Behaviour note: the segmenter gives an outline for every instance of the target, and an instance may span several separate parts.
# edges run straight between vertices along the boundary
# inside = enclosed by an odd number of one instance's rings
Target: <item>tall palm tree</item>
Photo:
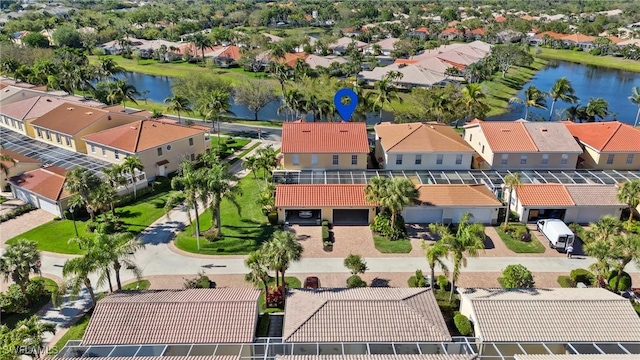
[[[461,91],[461,100],[463,104],[469,119],[476,118],[484,118],[490,107],[485,103],[486,96],[482,89],[482,85],[474,83],[471,83],[464,86]],[[456,127],[458,126],[458,122],[456,122]]]
[[[397,214],[401,212],[407,204],[408,205],[412,204],[418,199],[418,191],[410,179],[398,177],[392,179],[386,187],[382,198],[378,200],[381,205],[388,209],[391,213],[391,227],[395,229]]]
[[[71,193],[77,194],[81,197],[88,212],[92,220],[95,218],[95,210],[93,207],[91,202],[93,193],[97,190],[101,183],[101,181],[93,172],[81,167],[76,167],[67,173],[64,185],[65,189]]]
[[[277,278],[279,273],[281,274],[282,284],[284,287],[285,283],[285,273],[292,262],[300,261],[303,249],[293,232],[282,230],[274,232],[274,233],[269,241],[263,245],[263,251],[266,252],[271,268],[276,271],[276,275],[277,287],[279,284]]]
[[[226,90],[220,89],[214,89],[209,95],[206,102],[201,106],[200,111],[204,116],[205,121],[208,119],[212,121],[212,130],[215,130],[215,123],[218,122],[218,129],[217,133],[218,137],[218,144],[220,144],[220,115],[230,113],[230,94]],[[218,147],[218,152],[220,148]]]
[[[26,319],[21,320],[15,325],[14,332],[15,338],[19,339],[20,346],[23,346],[30,350],[35,351],[31,355],[33,359],[43,359],[44,357],[43,351],[46,349],[43,337],[47,333],[55,334],[56,330],[55,324],[43,321],[36,314]]]
[[[604,241],[611,244],[613,236],[619,235],[623,228],[620,220],[610,215],[606,215],[602,217],[595,223],[590,223],[590,228],[585,234],[587,242],[592,241]]]
[[[505,176],[504,180],[504,184],[506,188],[505,191],[508,189],[509,193],[505,218],[504,225],[505,230],[508,225],[511,206],[512,196],[514,189],[521,185],[520,177],[518,172],[514,172],[516,173],[511,173]]]
[[[283,98],[284,107],[289,110],[289,111],[292,116],[292,120],[296,120],[300,115],[300,110],[304,110],[306,107],[306,102],[303,95],[299,90],[295,89],[287,89]]]
[[[521,104],[525,106],[525,120],[528,120],[529,108],[532,107],[543,109],[546,109],[546,98],[547,94],[538,89],[535,86],[531,85],[525,89],[523,100],[517,97],[512,97],[509,101],[513,103],[517,103]]]
[[[269,278],[268,271],[268,260],[265,253],[261,251],[255,251],[250,253],[245,260],[245,266],[251,271],[245,275],[245,281],[249,282],[255,286],[259,286],[261,285],[264,287],[265,295],[268,290],[268,282]]]
[[[185,160],[180,165],[179,174],[172,179],[172,189],[181,190],[185,197],[185,203],[187,207],[193,209],[195,213],[195,220],[196,224],[195,231],[197,245],[197,249],[200,250],[200,233],[199,210],[198,201],[202,196],[204,185],[204,180],[202,174],[202,172],[195,168],[194,164],[189,160]]]
[[[624,183],[618,190],[617,200],[624,203],[628,205],[629,209],[629,216],[628,221],[630,224],[633,219],[634,212],[636,208],[640,205],[640,180],[632,180]]]
[[[192,36],[191,41],[196,49],[200,49],[202,54],[202,62],[203,66],[206,66],[204,53],[204,49],[212,46],[212,41],[210,38],[203,34],[199,32],[197,32]]]
[[[629,234],[627,235],[621,235],[613,237],[611,258],[613,261],[613,267],[615,271],[617,271],[616,279],[614,288],[612,290],[617,292],[619,288],[619,283],[626,265],[635,259],[640,259],[640,235],[636,234]]]
[[[485,234],[483,225],[478,223],[469,223],[472,216],[469,212],[462,215],[458,225],[458,229],[455,235],[451,233],[448,227],[441,224],[430,224],[430,230],[441,238],[439,239],[447,249],[453,261],[453,268],[451,280],[451,286],[450,301],[452,301],[455,288],[455,284],[459,277],[461,267],[466,267],[467,263],[467,259],[465,253],[472,257],[478,257],[479,251],[484,249],[484,242]]]
[[[78,257],[66,260],[62,270],[63,276],[73,295],[78,295],[83,285],[87,290],[94,306],[96,303],[96,299],[92,283],[89,277],[92,273],[97,272],[103,267],[95,256],[95,254],[90,252]]]
[[[380,210],[384,210],[384,207],[382,203],[380,203],[380,199],[386,196],[387,192],[391,179],[386,177],[373,177],[366,186],[364,190],[365,192],[365,201],[372,203],[377,203]]]
[[[285,85],[289,78],[289,74],[290,68],[286,65],[282,63],[275,62],[271,62],[269,68],[269,73],[279,82],[283,99],[285,98]]]
[[[97,285],[98,287],[103,286],[105,282],[108,284],[109,292],[113,292],[113,287],[111,275],[111,270],[109,258],[111,249],[100,241],[99,238],[103,237],[99,232],[93,237],[83,237],[73,238],[68,241],[70,243],[77,243],[82,248],[86,248],[85,256],[91,257],[92,261],[96,264],[95,272],[98,276]]]
[[[549,92],[549,96],[552,100],[549,116],[549,120],[551,120],[556,101],[559,99],[566,102],[571,103],[575,103],[578,99],[575,95],[575,91],[571,85],[571,82],[566,77],[562,77],[556,81],[552,87]]]
[[[204,189],[203,193],[206,197],[211,199],[212,219],[217,228],[218,237],[222,235],[221,226],[221,211],[220,209],[223,196],[235,205],[239,214],[241,210],[236,198],[241,195],[241,189],[238,184],[239,179],[236,175],[229,171],[228,163],[221,161],[218,156],[205,156],[205,162],[208,168],[204,169],[203,185]]]
[[[125,69],[119,66],[113,59],[106,57],[101,57],[98,64],[98,70],[100,78],[110,78],[117,74],[125,72]]]
[[[576,105],[575,106],[571,106],[563,111],[562,114],[563,117],[566,116],[566,118],[574,122],[586,120],[587,117],[585,111],[585,107],[584,107]]]
[[[261,148],[256,151],[257,157],[255,167],[256,165],[256,170],[262,170],[263,175],[265,182],[265,187],[269,180],[272,171],[277,167],[278,161],[277,157],[278,153],[270,144],[268,146]]]
[[[375,108],[379,109],[380,120],[382,120],[382,115],[385,104],[390,104],[394,100],[401,102],[403,101],[401,97],[398,94],[395,87],[394,88],[393,83],[398,77],[397,72],[389,72],[379,81],[375,83],[374,87],[374,91],[368,94],[371,98],[371,102]],[[344,121],[349,120],[347,119],[343,119]]]
[[[128,100],[136,104],[138,103],[136,97],[140,95],[136,88],[132,85],[127,83],[126,80],[117,80],[114,84],[114,92],[118,95],[122,102],[123,108],[127,109],[126,108],[126,101]]]
[[[435,267],[439,265],[441,269],[445,276],[448,276],[448,268],[444,262],[443,258],[447,257],[448,251],[447,247],[441,242],[437,242],[430,245],[426,242],[422,241],[421,245],[431,271],[430,284],[431,289],[434,289],[435,275]]]
[[[40,254],[36,242],[24,239],[20,239],[14,244],[8,245],[2,257],[0,257],[0,272],[5,282],[10,279],[19,286],[26,302],[28,303],[28,299],[26,295],[26,290],[30,280],[29,276],[31,272],[37,270],[36,265],[40,260]]]
[[[243,157],[242,162],[243,168],[248,170],[253,173],[254,179],[257,180],[257,172],[256,174],[257,166],[257,162],[258,158],[255,156],[248,156],[244,158]]]
[[[178,115],[178,123],[182,122],[181,121],[180,112],[189,112],[192,110],[190,106],[190,100],[183,96],[178,95],[174,95],[166,98],[165,97],[164,102],[168,104],[167,109],[169,111],[176,111]]]
[[[585,108],[585,113],[587,118],[587,122],[595,122],[597,118],[603,119],[609,114],[608,103],[605,99],[601,98],[593,99],[595,98],[590,98],[589,102]]]
[[[105,184],[109,187],[111,191],[108,191],[115,195],[119,187],[127,183],[124,173],[125,171],[122,165],[115,164],[102,169],[104,176],[105,180]],[[109,199],[109,203],[112,215],[115,216],[115,201],[116,197],[114,196]]]
[[[76,209],[78,209],[84,206],[84,201],[81,196],[80,196],[76,194],[70,198],[67,204],[69,208],[71,214],[75,232],[75,236],[77,237],[79,236],[77,228],[76,219],[75,212],[76,214]]]
[[[634,127],[637,127],[640,119],[640,92],[639,88],[636,86],[632,88],[632,94],[628,98],[631,102],[637,106],[638,108],[636,116],[634,123]]]
[[[122,166],[125,172],[130,176],[132,181],[133,187],[134,201],[137,197],[137,193],[136,184],[137,183],[135,174],[137,169],[139,171],[144,171],[144,166],[142,162],[138,156],[126,156],[123,162]]]
[[[609,241],[601,240],[594,240],[592,241],[585,242],[583,250],[586,254],[595,258],[596,262],[592,263],[589,267],[596,275],[598,286],[605,286],[611,267],[610,255],[611,251],[611,245]]]
[[[122,290],[122,286],[120,276],[120,271],[123,266],[134,274],[135,277],[139,280],[141,276],[141,270],[135,263],[133,260],[133,255],[136,251],[145,247],[145,246],[139,239],[134,237],[131,233],[117,233],[113,234],[96,234],[96,241],[109,250],[108,257],[112,265],[114,271],[117,288],[118,290]]]

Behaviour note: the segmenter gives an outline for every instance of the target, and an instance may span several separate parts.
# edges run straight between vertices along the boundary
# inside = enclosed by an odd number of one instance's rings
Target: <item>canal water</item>
[[[590,66],[558,61],[551,61],[544,69],[540,70],[524,88],[515,96],[522,97],[525,89],[528,85],[533,85],[543,91],[549,91],[556,80],[564,76],[570,80],[580,100],[580,104],[586,106],[590,97],[597,98],[602,96],[609,104],[609,109],[612,114],[607,119],[615,119],[632,124],[636,117],[637,106],[628,100],[634,86],[640,87],[640,73],[629,72],[606,68]],[[140,92],[148,90],[147,98],[152,101],[162,103],[164,99],[171,96],[171,85],[172,79],[168,77],[154,76],[138,73],[126,73],[121,75]],[[278,109],[282,103],[274,101],[260,111],[259,118],[269,120],[286,120],[286,113],[278,114]],[[510,111],[502,115],[493,117],[488,120],[514,120],[524,117],[525,110],[523,106],[518,104],[510,104]],[[232,112],[239,118],[253,119],[255,114],[243,105],[234,104],[232,99]],[[541,118],[548,119],[550,110],[534,109],[529,109],[531,119]],[[558,118],[562,111],[572,105],[558,100],[555,106],[554,118]],[[368,117],[368,123],[374,123],[379,120],[376,113]],[[551,107],[551,101],[547,99],[547,108]]]

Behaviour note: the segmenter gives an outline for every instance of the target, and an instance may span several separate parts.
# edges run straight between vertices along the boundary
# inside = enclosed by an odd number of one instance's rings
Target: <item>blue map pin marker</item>
[[[334,100],[334,105],[339,114],[344,121],[348,121],[354,112],[358,104],[358,97],[356,93],[352,90],[348,88],[342,88],[335,93]],[[343,98],[348,98],[348,104],[343,103]]]

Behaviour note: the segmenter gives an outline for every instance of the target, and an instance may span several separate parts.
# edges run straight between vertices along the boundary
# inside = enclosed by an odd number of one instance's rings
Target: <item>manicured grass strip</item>
[[[383,253],[408,253],[412,251],[412,246],[410,240],[406,239],[394,240],[390,240],[382,236],[374,236],[374,244],[377,250]]]
[[[561,287],[566,288],[570,288],[575,287],[575,283],[571,280],[569,276],[563,275],[559,276],[558,275],[557,282]]]
[[[195,221],[176,236],[174,244],[180,249],[188,252],[204,254],[247,254],[258,249],[262,242],[270,238],[274,228],[268,223],[267,218],[262,212],[261,208],[257,203],[264,181],[259,176],[257,181],[251,173],[243,178],[238,182],[243,194],[237,198],[241,209],[239,214],[234,204],[224,197],[221,206],[222,232],[222,238],[212,242],[207,241],[204,236],[200,236],[200,251],[198,251],[195,236]],[[200,213],[200,228],[202,233],[212,227],[211,209],[207,209],[204,213]]]
[[[229,137],[221,137],[220,141],[223,145],[221,150],[220,157],[221,159],[225,159],[232,155],[235,151],[242,148],[247,145],[251,141],[248,139]],[[220,146],[218,142],[218,137],[214,136],[211,140],[212,144],[212,150],[217,150]]]
[[[532,236],[531,241],[525,242],[514,239],[500,229],[496,227],[496,231],[500,237],[507,247],[512,251],[516,253],[544,253],[545,249],[543,245],[536,239]]]
[[[69,239],[76,237],[74,229],[73,220],[63,220],[52,221],[30,230],[7,241],[7,244],[13,244],[20,238],[36,241],[40,250],[66,254],[82,254],[83,250],[79,248],[77,244],[68,244]],[[136,235],[165,214],[164,207],[166,200],[170,193],[168,191],[137,199],[135,203],[116,209],[116,213],[122,222],[124,227],[123,231],[128,231]],[[86,231],[87,220],[82,221],[78,220],[76,223],[80,237],[90,235]]]
[[[249,125],[266,127],[281,128],[283,124],[283,121],[275,120],[271,121],[265,120],[257,120],[259,121],[245,119],[229,118],[223,118],[222,121],[225,122],[241,124]]]
[[[90,314],[85,314],[73,325],[71,326],[50,351],[50,355],[54,355],[53,353],[61,350],[66,344],[70,340],[81,340],[84,334],[89,323],[90,318]]]
[[[275,308],[266,308],[265,299],[265,294],[263,289],[260,289],[263,290],[260,295],[259,302],[259,309],[265,313],[281,312],[285,309]],[[302,287],[300,280],[298,278],[290,276],[285,276],[285,281],[287,285],[287,288],[293,289]],[[275,278],[272,277],[268,283],[268,287],[274,287],[275,289],[276,283]]]
[[[604,67],[634,72],[640,72],[640,62],[633,60],[610,56],[598,56],[590,54],[588,52],[559,49],[540,48],[536,50],[535,56],[546,59],[558,60],[565,61],[587,65],[591,65]]]
[[[258,141],[251,146],[243,151],[237,156],[229,161],[229,164],[233,165],[235,163],[244,157],[250,152],[259,146],[260,144]]]
[[[149,289],[151,283],[147,280],[141,280],[122,286],[123,291],[124,290],[145,290]]]
[[[58,289],[58,284],[53,280],[48,278],[42,277],[35,277],[31,280],[39,279],[43,279],[45,283],[45,293],[38,301],[31,304],[29,308],[25,313],[21,313],[13,314],[6,316],[3,315],[2,320],[2,324],[6,324],[9,328],[13,328],[19,321],[30,318],[51,301],[51,294],[57,293]]]

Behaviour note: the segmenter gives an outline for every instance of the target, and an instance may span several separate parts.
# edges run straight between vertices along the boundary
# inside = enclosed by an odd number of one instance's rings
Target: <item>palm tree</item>
[[[93,172],[81,167],[74,168],[66,174],[66,179],[64,185],[65,189],[71,193],[79,195],[82,199],[91,219],[93,220],[95,216],[95,210],[93,207],[91,202],[93,193],[97,190],[101,183],[101,181]]]
[[[263,245],[263,248],[269,261],[271,268],[276,271],[276,286],[279,286],[278,277],[278,273],[280,273],[282,277],[282,285],[285,286],[285,273],[292,262],[295,262],[300,260],[303,250],[294,233],[280,229],[273,234],[271,240]]]
[[[220,144],[220,125],[219,121],[220,117],[220,114],[226,113],[230,113],[230,95],[227,91],[220,89],[214,89],[210,94],[207,101],[201,106],[200,111],[204,116],[204,120],[210,119],[212,122],[212,130],[216,131],[215,130],[215,123],[217,120],[218,126],[218,144]],[[220,147],[218,147],[219,152]]]
[[[96,234],[96,241],[100,244],[106,247],[109,251],[108,257],[112,265],[115,275],[117,289],[122,290],[120,275],[120,271],[124,265],[125,269],[130,270],[139,281],[141,274],[141,270],[133,261],[133,255],[136,251],[145,247],[145,246],[139,239],[134,237],[131,233],[116,233],[114,234]]]
[[[248,256],[245,260],[245,266],[251,271],[245,275],[245,281],[249,282],[255,286],[263,285],[265,293],[266,294],[268,287],[268,281],[269,277],[268,272],[268,260],[266,257],[264,252],[258,251],[254,251],[248,255]]]
[[[100,78],[109,78],[113,77],[113,75],[125,72],[125,69],[119,66],[113,59],[106,57],[101,57],[98,64],[98,70]]]
[[[473,83],[470,84],[467,84],[462,88],[461,93],[462,97],[461,100],[468,115],[468,119],[477,118],[484,118],[490,107],[485,103],[486,96],[482,89],[482,85]],[[458,122],[456,122],[456,127],[458,126]]]
[[[84,206],[84,201],[81,196],[80,196],[76,194],[70,198],[67,205],[68,205],[71,214],[75,232],[75,236],[77,237],[79,236],[77,228],[75,213],[77,209]]]
[[[632,88],[632,94],[628,98],[633,104],[637,105],[638,109],[634,123],[634,127],[637,127],[640,119],[640,92],[639,88],[636,86]]]
[[[123,175],[125,171],[122,165],[115,164],[102,169],[102,171],[105,176],[106,183],[111,191],[108,191],[115,195],[119,187],[127,183],[126,179]],[[116,216],[114,203],[116,198],[117,197],[113,196],[108,200],[110,207],[113,216]]]
[[[191,41],[196,49],[200,49],[202,53],[202,60],[203,66],[206,66],[205,62],[204,49],[212,46],[212,42],[210,38],[199,32],[197,32],[192,36]]]
[[[384,210],[384,206],[380,203],[380,199],[386,196],[387,192],[391,179],[386,177],[373,177],[365,187],[365,200],[370,203],[377,203],[381,209],[379,210]]]
[[[546,109],[546,98],[547,94],[541,91],[531,84],[524,92],[524,100],[517,97],[514,97],[509,100],[510,102],[515,103],[523,104],[525,107],[525,120],[529,119],[528,118],[529,108],[532,107],[543,109]]]
[[[14,336],[19,339],[20,346],[23,346],[30,350],[36,351],[31,355],[33,359],[43,359],[44,357],[43,350],[46,349],[43,338],[46,332],[47,333],[55,334],[56,330],[55,323],[41,321],[41,319],[36,315],[34,315],[29,318],[21,320],[15,325],[14,332]]]
[[[508,189],[509,193],[505,218],[504,225],[504,229],[506,229],[508,225],[511,208],[512,195],[514,190],[518,188],[521,184],[519,173],[515,172],[516,173],[510,173],[504,177],[504,184],[506,188],[505,191]]]
[[[284,107],[289,110],[292,116],[292,120],[294,120],[300,116],[300,111],[306,108],[305,100],[302,93],[296,89],[290,89],[286,91],[284,97],[283,96]]]
[[[142,162],[138,156],[126,156],[123,162],[122,166],[127,173],[128,173],[132,181],[133,187],[134,201],[137,197],[137,191],[136,187],[137,183],[135,174],[136,170],[140,171],[140,172],[144,170],[144,166]]]
[[[595,98],[590,98],[589,102],[584,110],[587,118],[587,122],[595,122],[597,117],[598,118],[602,119],[609,114],[608,107],[608,103],[605,99],[601,98],[593,99]]]
[[[586,120],[586,117],[585,108],[581,106],[571,106],[562,112],[562,116],[566,116],[569,120],[576,122],[577,121],[581,121]]]
[[[164,102],[168,104],[167,109],[169,111],[176,111],[178,115],[178,123],[182,122],[181,121],[180,112],[189,112],[192,110],[190,106],[190,101],[188,98],[178,95],[173,95],[175,96],[168,97],[164,99]]]
[[[549,96],[552,100],[549,116],[549,120],[551,120],[556,101],[559,99],[569,103],[575,103],[578,99],[575,95],[575,91],[571,85],[570,81],[566,77],[562,77],[555,82],[553,86],[549,92]]]
[[[0,172],[4,174],[5,178],[9,176],[9,172],[12,165],[11,164],[15,165],[16,161],[9,155],[0,153]],[[0,148],[0,152],[2,150],[1,146]]]
[[[96,299],[92,283],[89,277],[91,274],[100,270],[102,266],[98,260],[102,260],[96,258],[94,253],[89,252],[80,257],[73,258],[66,261],[62,269],[63,275],[71,291],[72,295],[78,295],[83,285],[85,286],[91,298],[93,306],[96,304]]]
[[[113,286],[111,276],[111,270],[109,258],[111,249],[101,241],[101,233],[96,233],[95,237],[83,237],[73,238],[68,241],[70,243],[76,243],[87,250],[84,256],[89,256],[96,265],[95,272],[98,274],[97,287],[103,286],[106,281],[108,283],[109,291],[113,293]]]
[[[194,209],[196,225],[195,232],[197,245],[197,249],[200,250],[200,243],[199,239],[200,233],[199,210],[198,201],[202,196],[204,185],[204,180],[202,174],[202,172],[195,168],[194,164],[189,160],[185,160],[180,165],[179,174],[172,179],[172,188],[182,191],[185,197],[186,206],[191,209]]]
[[[484,249],[484,225],[477,223],[469,223],[472,216],[470,213],[464,213],[462,216],[458,225],[458,229],[455,235],[450,232],[449,228],[441,224],[430,224],[429,228],[434,233],[439,236],[441,241],[448,251],[448,255],[451,255],[453,259],[453,270],[451,280],[451,290],[449,302],[453,300],[453,294],[455,290],[455,284],[460,274],[461,267],[466,267],[467,263],[467,259],[465,253],[472,257],[478,257],[479,251]]]
[[[289,73],[290,69],[286,64],[275,62],[270,63],[269,71],[272,76],[279,82],[283,99],[285,98],[285,85],[289,78]]]
[[[618,190],[617,196],[617,200],[626,204],[629,206],[629,216],[628,221],[630,224],[633,219],[634,212],[636,208],[640,205],[640,180],[635,179],[624,183]]]
[[[8,245],[2,257],[0,257],[0,273],[3,277],[5,282],[10,279],[19,286],[24,298],[28,306],[28,299],[26,295],[27,286],[30,280],[29,276],[31,271],[37,271],[36,265],[40,260],[40,254],[36,242],[24,239],[20,239],[14,244]]]
[[[435,273],[435,268],[437,264],[441,269],[445,276],[448,276],[448,268],[442,258],[447,257],[448,251],[447,247],[440,241],[430,245],[423,240],[421,245],[431,271],[430,284],[431,289],[434,289]]]
[[[203,192],[204,196],[211,199],[212,215],[212,219],[216,224],[218,237],[222,235],[221,228],[221,213],[220,209],[223,196],[235,205],[239,214],[241,210],[236,198],[241,195],[241,189],[238,185],[239,178],[228,170],[228,163],[218,160],[220,159],[215,155],[205,157],[205,162],[209,168],[204,170],[203,185]]]
[[[640,259],[640,235],[636,234],[630,234],[626,235],[621,235],[613,237],[611,258],[613,261],[613,267],[615,271],[617,271],[615,286],[612,290],[617,292],[619,288],[619,283],[626,265],[635,259]]]
[[[396,89],[393,85],[393,81],[401,77],[401,73],[391,71],[384,76],[381,80],[375,83],[374,87],[374,91],[368,94],[372,98],[371,101],[374,107],[379,109],[380,120],[382,120],[382,115],[385,104],[390,104],[394,100],[401,102],[403,101],[401,97],[397,94]],[[343,119],[344,121],[349,120],[347,119]]]
[[[405,206],[414,203],[418,197],[418,191],[410,179],[398,177],[397,178],[393,178],[385,188],[385,192],[383,193],[383,197],[378,200],[381,205],[388,209],[391,213],[391,225],[392,229],[395,229],[395,225],[397,214],[403,210]]]
[[[257,157],[255,166],[257,170],[262,170],[264,179],[266,185],[273,169],[277,168],[278,161],[277,157],[279,153],[270,145],[267,146],[256,151]]]
[[[126,101],[128,100],[136,104],[137,104],[136,96],[141,95],[133,85],[127,83],[126,80],[117,80],[114,85],[114,90],[117,95],[121,99],[123,107],[126,111]]]
[[[598,286],[606,285],[605,279],[608,277],[611,266],[610,255],[611,249],[611,245],[609,241],[601,240],[596,240],[587,242],[586,241],[583,249],[586,254],[595,258],[597,261],[589,266],[590,268],[596,275]]]
[[[256,174],[257,166],[257,162],[258,158],[255,156],[248,156],[241,160],[243,161],[242,162],[243,168],[248,170],[253,173],[254,179],[257,180],[257,172]]]

